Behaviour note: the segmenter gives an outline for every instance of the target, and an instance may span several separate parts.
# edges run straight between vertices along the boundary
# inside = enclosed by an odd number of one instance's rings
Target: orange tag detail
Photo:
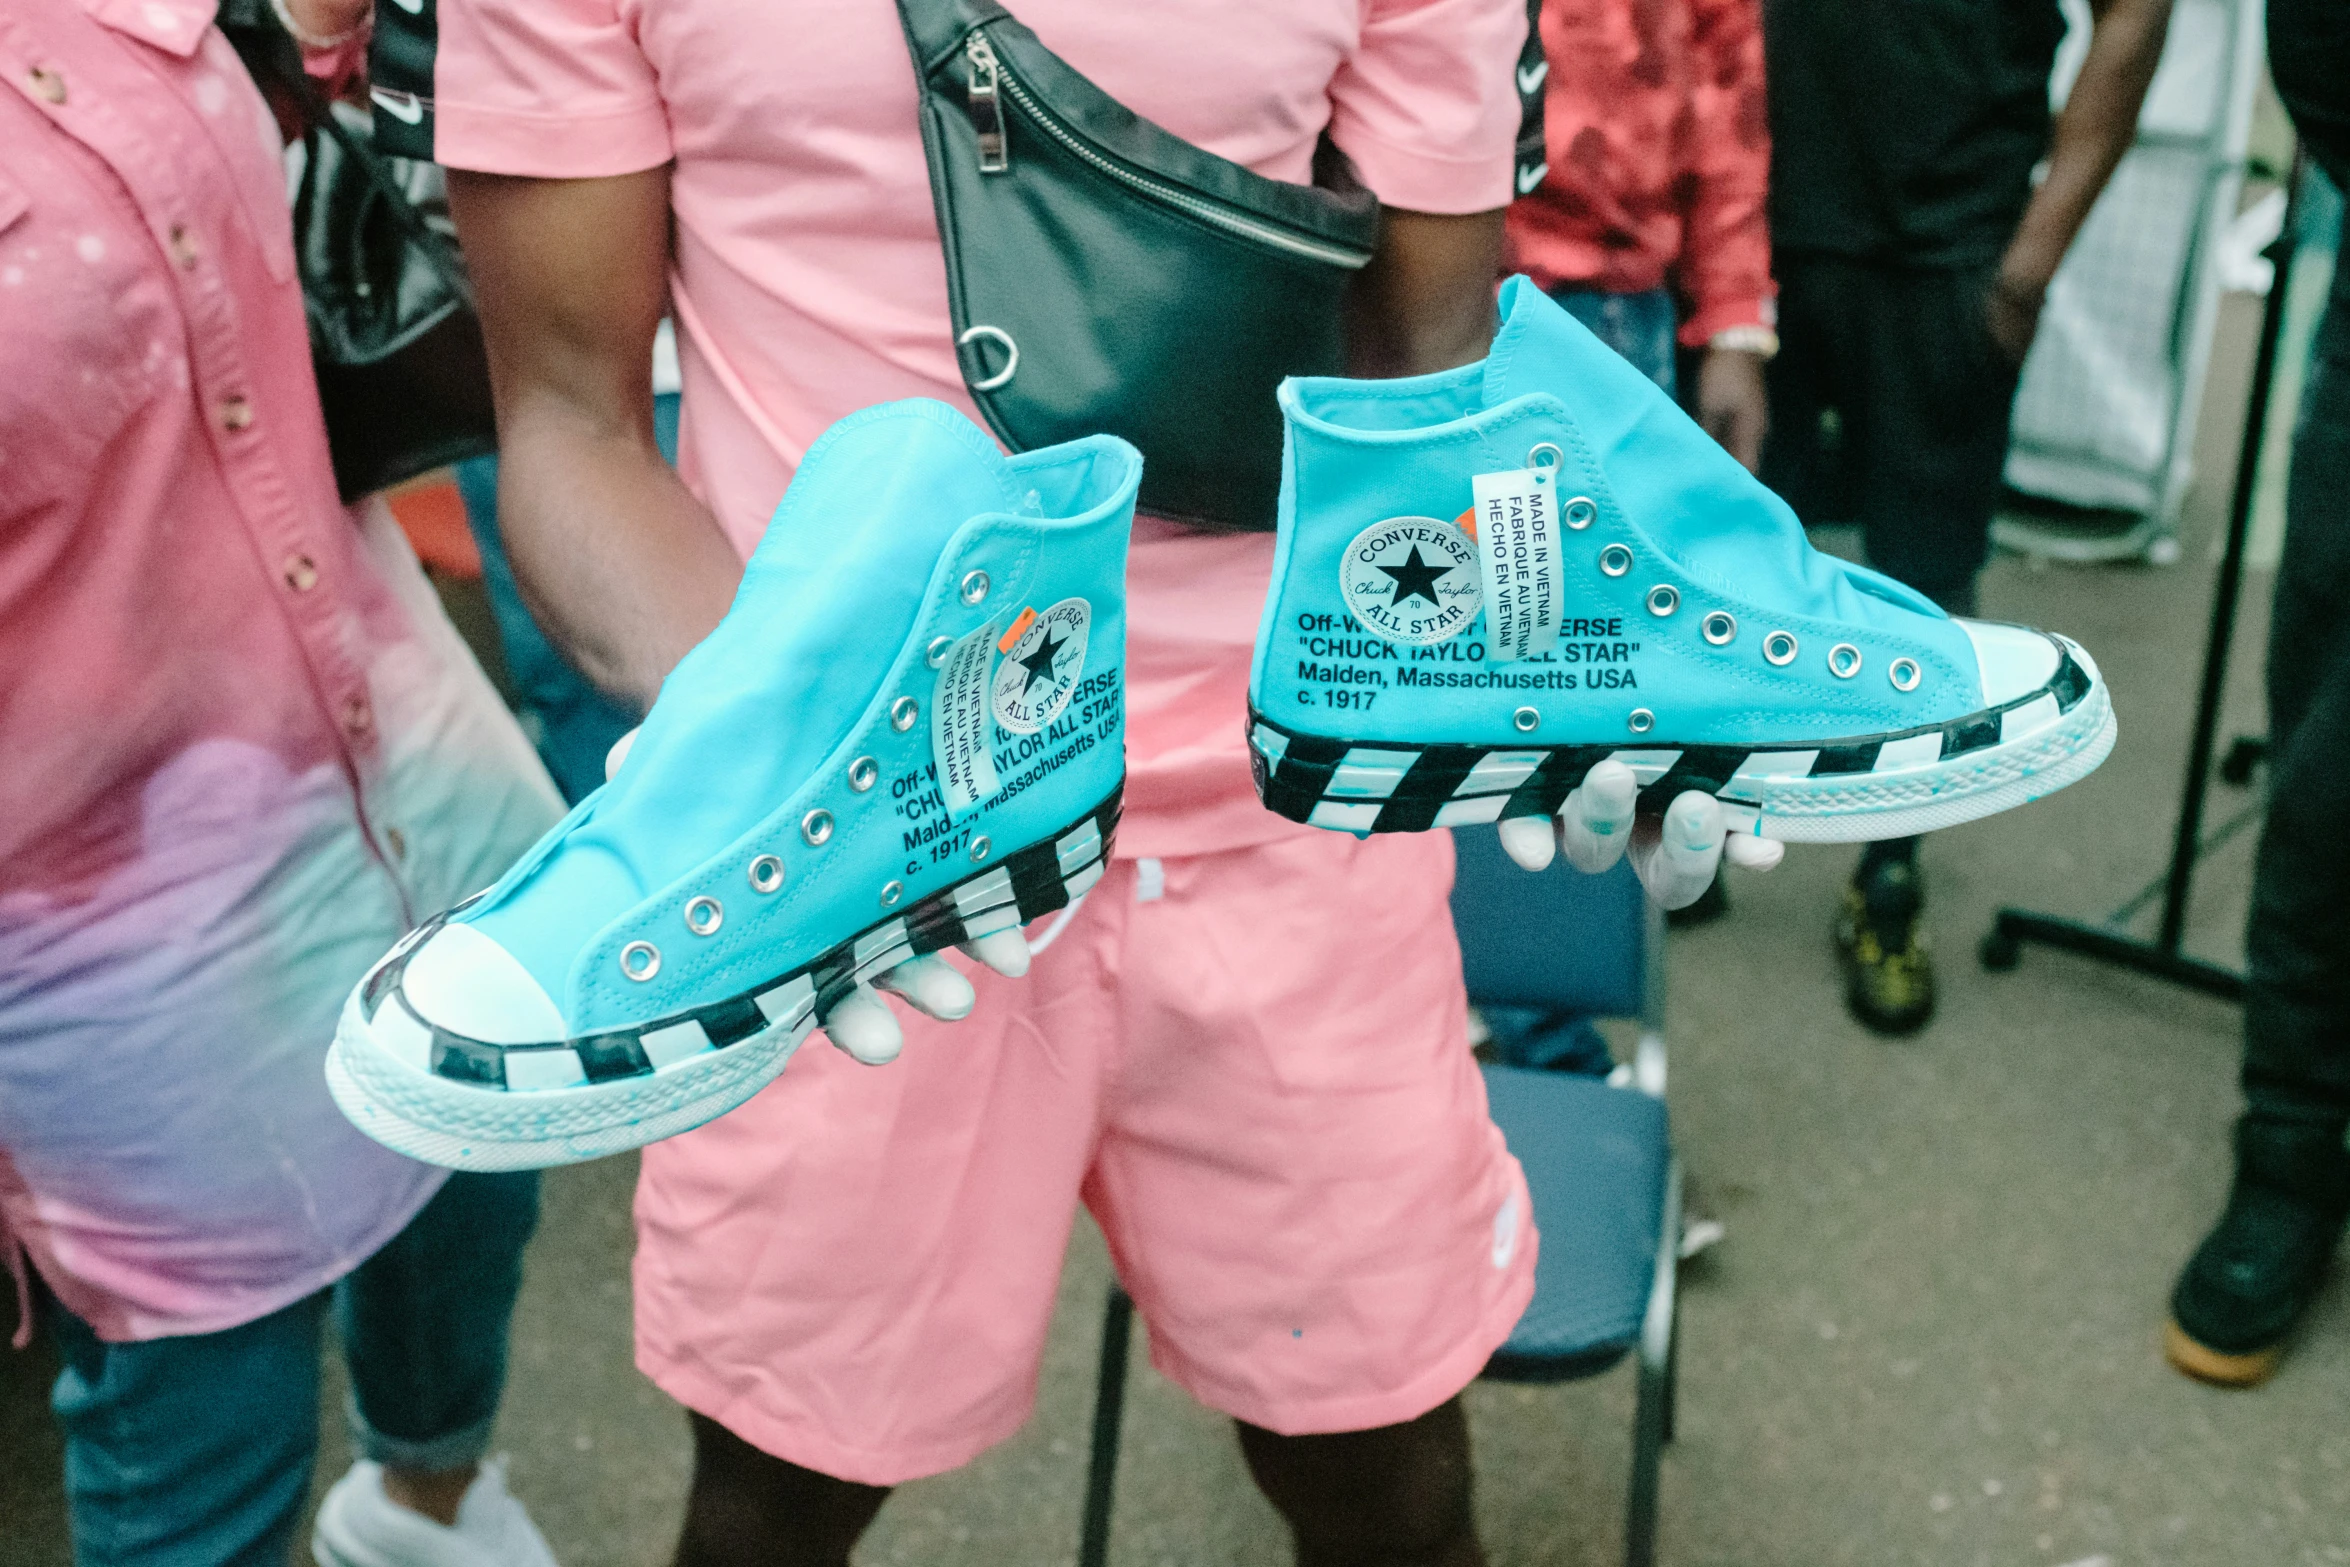
[[[1031,606],[1023,609],[1007,631],[998,641],[997,646],[999,652],[1008,654],[1019,640],[1038,618],[1037,612]]]
[[[1478,523],[1474,506],[1455,519],[1455,526],[1462,530],[1472,541],[1478,540],[1479,534]]]

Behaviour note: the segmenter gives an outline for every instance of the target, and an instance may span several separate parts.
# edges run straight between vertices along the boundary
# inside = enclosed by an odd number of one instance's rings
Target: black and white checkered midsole
[[[409,957],[460,908],[441,915],[404,942],[363,983],[356,999],[361,1018],[371,1029],[410,1035],[390,1048],[392,1054],[413,1054],[433,1076],[498,1097],[539,1087],[574,1088],[642,1079],[702,1060],[775,1028],[813,1017],[863,981],[913,957],[1023,924],[1064,907],[1098,881],[1114,837],[1123,790],[1116,791],[1069,827],[841,942],[813,959],[745,993],[644,1024],[561,1041],[506,1046],[468,1038],[419,1016],[400,985]]]
[[[1349,832],[1408,832],[1554,814],[1594,764],[1612,758],[1630,767],[1640,784],[1642,809],[1661,810],[1683,792],[1696,789],[1773,816],[1899,810],[1951,789],[1944,780],[1922,781],[1918,770],[1942,762],[1984,789],[2010,781],[1997,759],[2002,747],[2020,747],[2069,718],[2097,718],[2099,730],[2109,726],[2102,690],[2068,645],[2051,680],[2028,696],[1940,724],[1802,748],[1699,745],[1500,747],[1355,742],[1300,733],[1252,709],[1249,748],[1258,790],[1268,808],[1292,820]],[[1814,786],[1806,792],[1787,788],[1794,779]],[[2095,714],[2082,707],[2095,692]]]

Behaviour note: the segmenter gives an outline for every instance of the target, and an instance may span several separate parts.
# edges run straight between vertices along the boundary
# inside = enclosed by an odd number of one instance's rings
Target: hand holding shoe
[[[883,1065],[896,1059],[904,1045],[903,1029],[877,991],[888,991],[927,1016],[946,1022],[966,1018],[976,1003],[976,994],[967,978],[937,955],[923,955],[893,967],[866,984],[859,985],[818,1017],[821,1028],[837,1047],[864,1065]],[[1031,955],[1025,937],[1017,929],[996,932],[959,945],[963,953],[1006,977],[1019,978],[1027,972]],[[632,727],[609,750],[604,767],[607,781],[618,773],[639,732]]]
[[[1594,765],[1578,788],[1570,792],[1555,819],[1527,817],[1502,821],[1499,828],[1502,844],[1515,862],[1531,872],[1547,868],[1555,851],[1584,874],[1604,873],[1629,851],[1635,872],[1653,901],[1668,911],[1688,906],[1704,894],[1725,858],[1745,868],[1768,871],[1783,859],[1783,843],[1730,829],[1719,801],[1699,789],[1678,795],[1661,818],[1640,816],[1636,811],[1637,779],[1627,765],[1609,758]]]

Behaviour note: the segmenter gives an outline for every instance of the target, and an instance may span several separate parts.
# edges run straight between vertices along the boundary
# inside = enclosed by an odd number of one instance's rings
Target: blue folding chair
[[[1661,1447],[1672,1438],[1677,1368],[1677,1274],[1681,1228],[1681,1170],[1671,1147],[1665,1102],[1666,1052],[1662,1022],[1663,921],[1627,865],[1595,878],[1559,865],[1532,877],[1510,862],[1491,829],[1457,831],[1458,867],[1452,903],[1469,995],[1478,1003],[1641,1020],[1634,1059],[1608,1078],[1489,1064],[1484,1070],[1492,1116],[1525,1171],[1540,1238],[1534,1300],[1483,1374],[1492,1380],[1557,1383],[1599,1375],[1636,1351],[1638,1375],[1625,1555],[1629,1567],[1648,1567],[1654,1561]]]
[[[1674,1421],[1681,1173],[1671,1149],[1665,1103],[1666,1052],[1661,1022],[1663,922],[1627,866],[1597,878],[1560,866],[1532,876],[1510,863],[1490,827],[1460,830],[1453,907],[1469,994],[1477,1003],[1641,1020],[1635,1059],[1611,1079],[1498,1065],[1484,1068],[1491,1113],[1525,1172],[1541,1237],[1534,1297],[1518,1325],[1484,1370],[1491,1380],[1558,1383],[1598,1375],[1637,1350],[1638,1378],[1626,1544],[1629,1567],[1649,1567],[1654,1558],[1660,1458]],[[1133,1316],[1132,1300],[1113,1282],[1105,1309],[1079,1567],[1105,1567]]]

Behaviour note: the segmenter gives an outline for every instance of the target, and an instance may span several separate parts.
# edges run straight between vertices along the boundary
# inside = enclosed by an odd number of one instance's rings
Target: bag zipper
[[[969,71],[969,112],[979,139],[981,173],[1008,173],[1011,159],[1000,97],[1007,94],[1047,136],[1092,168],[1135,191],[1220,230],[1276,250],[1347,269],[1360,269],[1372,258],[1369,252],[1310,238],[1236,211],[1228,206],[1135,171],[1099,152],[1047,112],[1002,62],[983,31],[975,28],[967,37],[964,50]]]
[[[1009,171],[1009,149],[998,91],[1000,64],[986,38],[975,30],[967,41],[965,50],[969,72],[968,111],[977,134],[980,172],[987,175]]]

